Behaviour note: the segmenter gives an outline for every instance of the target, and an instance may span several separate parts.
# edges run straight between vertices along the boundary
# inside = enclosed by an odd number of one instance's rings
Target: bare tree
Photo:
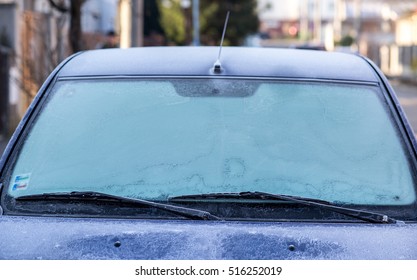
[[[72,50],[74,53],[82,50],[82,40],[81,19],[81,10],[83,3],[84,5],[85,0],[70,0],[67,7],[62,1],[57,2],[56,0],[49,0],[50,6],[62,13],[69,13],[70,17],[70,22],[69,39]]]
[[[30,105],[29,104],[39,88],[49,74],[63,58],[69,54],[64,50],[69,48],[65,44],[65,40],[62,40],[62,33],[64,33],[65,25],[68,17],[58,17],[53,15],[53,13],[39,13],[27,10],[23,12],[22,23],[22,27],[20,31],[21,43],[21,52],[14,54],[13,64],[18,72],[13,79],[15,83],[26,97],[26,105]]]
[[[48,0],[52,8],[51,13],[47,14],[30,11],[24,11],[21,34],[22,40],[22,51],[20,55],[15,54],[14,62],[19,72],[14,80],[16,84],[22,91],[26,97],[26,105],[29,105],[37,91],[51,71],[55,68],[62,59],[68,55],[68,47],[62,37],[66,23],[69,19],[68,42],[72,52],[82,51],[81,9],[85,0]],[[61,13],[61,16],[56,16],[56,12]]]
[[[8,70],[11,87],[13,92],[19,92],[19,98],[18,103],[9,104],[9,117],[8,126],[12,129],[15,127],[36,94],[38,90],[49,74],[58,64],[62,60],[71,53],[82,50],[81,9],[86,0],[48,0],[51,8],[48,12],[38,12],[33,9],[23,9],[20,27],[17,34],[20,38],[19,48],[12,50],[8,53],[9,59]],[[0,41],[4,46],[7,40],[0,35]]]

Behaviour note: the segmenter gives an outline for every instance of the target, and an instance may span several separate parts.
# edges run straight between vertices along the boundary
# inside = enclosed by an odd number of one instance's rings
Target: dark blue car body
[[[266,220],[235,219],[205,220],[181,219],[155,219],[120,217],[97,217],[85,215],[55,215],[32,212],[19,213],[10,209],[6,203],[12,170],[20,150],[43,104],[57,81],[113,78],[130,79],[141,77],[161,79],[170,78],[190,78],[209,79],[221,77],[241,79],[272,79],[282,81],[317,82],[350,85],[369,85],[379,87],[385,98],[399,131],[398,136],[404,144],[411,171],[415,169],[417,145],[411,128],[388,81],[372,62],[360,56],[337,53],[303,50],[228,48],[222,48],[221,67],[217,72],[213,67],[219,48],[210,47],[192,48],[162,48],[113,49],[78,53],[61,63],[43,85],[11,139],[0,161],[0,174],[2,214],[0,218],[0,259],[346,259],[417,259],[417,219],[412,217],[415,210],[415,202],[407,208],[411,213],[409,218],[403,220],[399,218],[393,223],[369,223],[359,219],[339,220],[302,219]]]

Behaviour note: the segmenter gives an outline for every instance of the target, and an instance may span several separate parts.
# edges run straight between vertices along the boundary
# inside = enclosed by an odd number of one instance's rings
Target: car
[[[416,140],[397,98],[386,77],[371,61],[359,55],[309,50],[232,47],[146,47],[142,48],[94,50],[78,53],[63,61],[45,81],[7,146],[0,163],[1,206],[0,229],[0,259],[180,259],[184,260],[207,259],[328,259],[332,260],[395,259],[417,259]]]
[[[298,45],[292,46],[297,49],[316,50],[320,50],[325,51],[326,49],[326,47],[322,44],[300,44],[302,45]]]

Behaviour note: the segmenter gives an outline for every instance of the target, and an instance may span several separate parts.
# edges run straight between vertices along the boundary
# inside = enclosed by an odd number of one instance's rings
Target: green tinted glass
[[[312,83],[288,83],[267,81],[184,79],[180,80],[117,80],[61,81],[55,86],[45,107],[37,119],[19,155],[10,179],[9,194],[15,196],[47,192],[72,191],[96,191],[154,200],[164,200],[170,196],[215,192],[260,191],[303,196],[347,203],[378,205],[400,205],[412,203],[415,199],[414,183],[403,147],[378,88],[371,86]]]

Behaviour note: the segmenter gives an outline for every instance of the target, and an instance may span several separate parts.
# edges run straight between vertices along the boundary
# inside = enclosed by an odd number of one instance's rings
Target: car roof
[[[218,57],[219,47],[141,47],[143,48],[111,49],[96,50],[82,52],[72,57],[65,65],[58,74],[59,77],[110,76],[232,76],[246,77],[305,79],[323,79],[371,82],[378,82],[378,78],[374,70],[366,60],[358,55],[334,52],[292,49],[268,48],[223,47],[220,60],[223,70],[219,73],[213,72],[213,66]]]

